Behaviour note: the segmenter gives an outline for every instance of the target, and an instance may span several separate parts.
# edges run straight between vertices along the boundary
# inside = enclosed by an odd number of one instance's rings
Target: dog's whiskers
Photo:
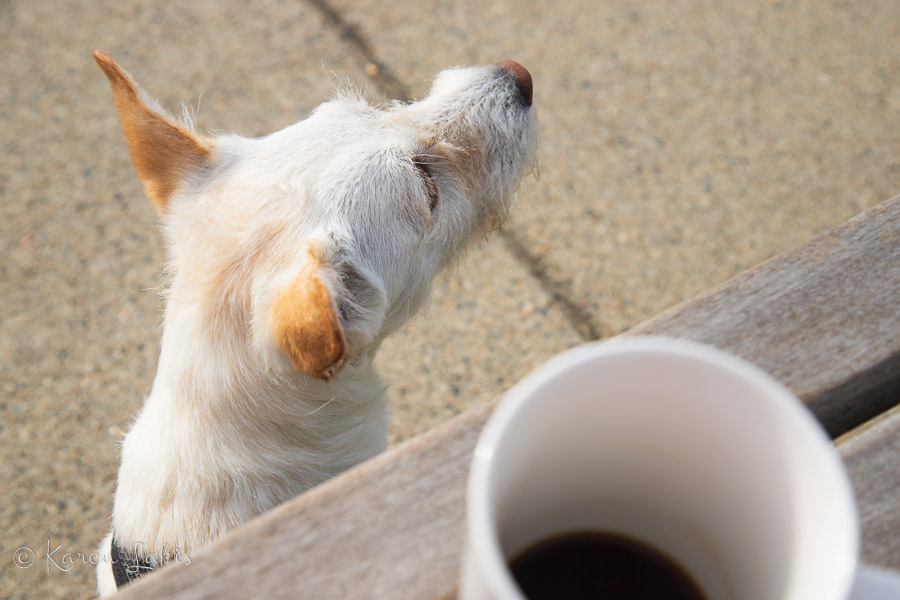
[[[315,409],[309,412],[302,414],[303,417],[309,417],[317,413],[332,403],[338,400],[338,397],[333,397]]]

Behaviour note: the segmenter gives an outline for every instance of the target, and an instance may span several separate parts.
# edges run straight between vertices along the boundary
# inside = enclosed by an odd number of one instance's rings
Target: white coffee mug
[[[755,366],[711,347],[672,339],[633,337],[586,345],[553,358],[510,390],[483,430],[471,467],[467,502],[468,542],[460,591],[462,600],[503,600],[524,598],[507,566],[510,559],[540,541],[562,533],[591,531],[619,534],[641,541],[669,557],[691,576],[708,600],[845,600],[849,598],[900,599],[896,575],[887,571],[867,572],[858,567],[859,527],[852,491],[841,460],[818,423],[789,391]],[[870,573],[854,587],[860,573]]]

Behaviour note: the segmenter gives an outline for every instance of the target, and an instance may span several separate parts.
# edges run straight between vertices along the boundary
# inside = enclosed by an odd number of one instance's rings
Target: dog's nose
[[[533,83],[531,74],[527,69],[515,61],[511,60],[503,60],[496,65],[507,69],[513,73],[516,79],[518,89],[526,105],[529,106],[532,104],[533,94]]]

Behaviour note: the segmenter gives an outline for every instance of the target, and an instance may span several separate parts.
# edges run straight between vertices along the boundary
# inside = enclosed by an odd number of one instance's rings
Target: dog
[[[184,557],[250,519],[385,449],[388,423],[386,389],[372,363],[381,342],[414,315],[427,298],[435,275],[458,258],[468,243],[504,223],[516,187],[534,162],[535,123],[531,75],[519,64],[508,60],[491,66],[447,69],[438,74],[428,95],[418,102],[371,106],[356,92],[345,90],[316,108],[308,118],[260,139],[198,133],[190,119],[175,120],[141,90],[128,73],[102,51],[93,56],[109,80],[130,156],[147,195],[156,207],[169,255],[163,329],[157,374],[138,417],[123,440],[110,531],[99,546],[98,591],[103,597],[147,570]]]

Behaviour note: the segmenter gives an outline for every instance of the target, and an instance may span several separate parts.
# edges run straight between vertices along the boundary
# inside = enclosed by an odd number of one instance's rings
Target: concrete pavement
[[[690,1],[536,3],[516,1],[271,0],[249,4],[230,0],[156,4],[133,1],[30,0],[0,3],[0,218],[0,481],[0,597],[69,598],[91,595],[94,571],[87,556],[108,528],[119,442],[153,381],[161,315],[157,291],[164,252],[154,228],[154,211],[132,170],[105,79],[89,55],[97,47],[119,60],[164,106],[199,105],[199,127],[261,136],[303,117],[344,78],[363,88],[372,100],[422,97],[436,71],[447,66],[489,63],[512,57],[531,69],[541,129],[540,176],[522,185],[519,209],[502,233],[475,247],[463,263],[438,284],[428,311],[385,344],[379,362],[392,393],[392,443],[405,439],[504,390],[543,360],[588,338],[611,336],[900,192],[900,57],[893,42],[900,34],[900,6],[892,0],[861,2]],[[17,568],[12,554],[22,546],[36,551],[31,568]]]

